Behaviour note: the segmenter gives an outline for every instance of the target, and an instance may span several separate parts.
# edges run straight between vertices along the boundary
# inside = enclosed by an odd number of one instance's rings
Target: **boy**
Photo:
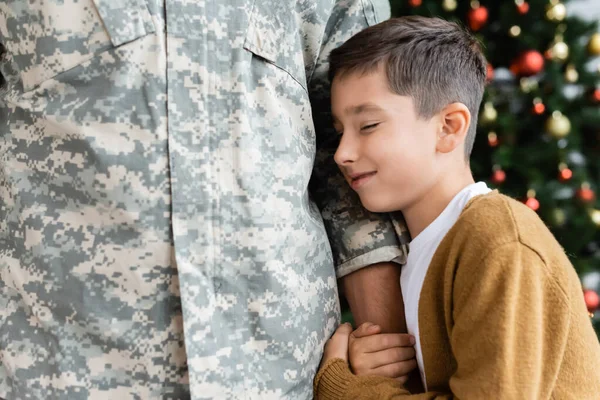
[[[314,384],[317,399],[436,399],[440,398],[497,399],[598,399],[600,395],[600,347],[584,304],[579,279],[557,242],[536,214],[526,206],[487,188],[484,182],[474,183],[468,160],[474,142],[477,114],[483,95],[487,66],[476,39],[456,25],[443,20],[417,17],[389,20],[359,33],[331,54],[333,124],[342,137],[334,158],[348,182],[358,194],[364,206],[372,212],[402,211],[412,237],[409,255],[400,275],[408,330],[414,337],[417,362],[425,388],[425,393],[411,395],[398,380],[377,376],[354,376],[347,365],[348,339],[367,336],[373,339],[378,327],[361,327],[353,333],[350,325],[342,325],[326,346],[323,362]],[[393,357],[384,352],[379,355],[382,365]],[[362,357],[376,357],[367,351]],[[353,365],[358,359],[350,356]]]

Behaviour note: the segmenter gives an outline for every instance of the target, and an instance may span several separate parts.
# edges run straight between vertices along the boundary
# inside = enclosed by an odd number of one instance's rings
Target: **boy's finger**
[[[374,370],[375,369],[386,365],[395,364],[403,361],[407,361],[415,358],[416,355],[414,347],[394,347],[396,348],[391,348],[381,351],[362,355],[363,359],[362,363],[366,369]]]
[[[322,363],[325,363],[329,360],[337,358],[340,358],[344,360],[348,360],[348,341],[349,335],[352,331],[352,326],[347,323],[339,326],[336,330],[332,336],[326,343],[324,348],[324,352],[323,356]]]
[[[348,337],[352,332],[353,329],[351,325],[352,324],[346,323],[342,324],[335,330],[334,337],[335,335],[340,336],[344,336]]]
[[[417,367],[417,363],[415,359],[404,361],[379,367],[371,371],[373,375],[382,376],[393,378],[399,378],[407,375],[413,370]]]
[[[353,343],[354,346],[359,345],[360,347],[360,351],[367,353],[376,352],[395,347],[409,347],[414,345],[415,341],[414,336],[407,334],[379,334],[374,336],[363,337]]]
[[[369,322],[364,322],[366,323],[361,324],[357,329],[352,332],[351,337],[351,338],[356,339],[376,334],[381,332],[381,328],[377,325],[373,324]]]

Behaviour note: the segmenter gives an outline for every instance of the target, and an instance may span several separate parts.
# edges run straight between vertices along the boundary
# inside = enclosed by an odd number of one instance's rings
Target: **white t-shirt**
[[[478,195],[486,194],[491,191],[484,182],[479,182],[470,185],[461,190],[451,201],[441,214],[416,237],[410,242],[407,263],[402,267],[400,281],[404,304],[408,333],[414,336],[416,340],[415,346],[417,362],[425,389],[427,390],[419,333],[418,316],[418,310],[420,295],[424,280],[433,256],[443,238],[455,223],[469,200]]]

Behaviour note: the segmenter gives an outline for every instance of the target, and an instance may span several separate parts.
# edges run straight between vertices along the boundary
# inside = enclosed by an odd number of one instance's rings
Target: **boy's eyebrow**
[[[344,110],[344,114],[349,115],[358,115],[362,113],[373,111],[382,111],[382,108],[373,103],[367,102],[359,105],[346,107]],[[340,122],[336,115],[332,113],[332,118],[334,122]]]
[[[366,103],[361,104],[354,106],[350,106],[344,109],[344,114],[357,115],[365,112],[374,111],[380,111],[383,109],[382,108],[373,103],[368,102]]]

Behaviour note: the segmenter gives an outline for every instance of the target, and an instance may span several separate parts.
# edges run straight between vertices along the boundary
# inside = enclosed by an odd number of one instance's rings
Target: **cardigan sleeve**
[[[432,399],[452,399],[452,395],[443,393],[431,392],[416,395],[412,395],[404,388],[402,384],[395,380],[390,378],[377,376],[356,376],[352,374],[346,361],[339,359],[334,359],[327,363],[319,373],[315,380],[315,399],[318,400],[375,400]]]
[[[320,400],[349,399],[367,400],[372,399],[404,400],[449,399],[478,399],[487,398],[518,399],[549,398],[556,380],[567,341],[570,319],[570,305],[563,289],[555,280],[544,262],[535,251],[520,243],[516,242],[497,247],[479,262],[471,262],[467,265],[459,265],[454,282],[452,308],[453,321],[449,334],[452,349],[456,362],[456,368],[449,381],[449,392],[429,392],[413,395],[392,379],[369,377],[358,377],[351,374],[347,366],[338,363],[334,369],[329,364],[316,384],[316,398]],[[342,393],[330,389],[336,381],[343,381],[345,389]]]

